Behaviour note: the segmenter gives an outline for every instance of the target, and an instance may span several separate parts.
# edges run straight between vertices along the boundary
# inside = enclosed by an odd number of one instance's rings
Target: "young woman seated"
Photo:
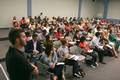
[[[62,64],[58,64],[58,59],[57,54],[54,49],[53,46],[53,44],[47,43],[46,46],[47,46],[45,50],[45,54],[42,55],[41,60],[44,64],[47,64],[49,68],[48,71],[54,73],[55,76],[54,76],[53,80],[65,80],[64,72],[63,67],[64,69],[64,63]]]

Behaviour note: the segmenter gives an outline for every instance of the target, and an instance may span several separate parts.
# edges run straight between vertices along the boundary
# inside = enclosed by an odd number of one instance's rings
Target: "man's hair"
[[[61,39],[62,46],[63,44],[64,46],[67,42],[66,39]]]
[[[49,43],[46,43],[45,49],[45,53],[48,57],[50,55],[53,47],[53,43],[52,42],[48,42]]]
[[[80,42],[84,42],[86,39],[85,35],[84,37],[83,35],[80,39]]]
[[[46,30],[43,30],[42,33],[46,33]]]
[[[37,33],[33,33],[32,37],[34,37],[32,38],[38,37]]]
[[[25,32],[21,29],[11,29],[8,36],[9,40],[12,44],[13,45],[15,45],[16,41],[17,38],[20,37],[20,33]]]
[[[96,32],[95,35],[96,37],[100,36],[100,32]]]
[[[26,37],[29,37],[33,34],[29,31],[25,32]]]
[[[47,35],[45,36],[47,41],[48,40],[50,39],[50,35]]]

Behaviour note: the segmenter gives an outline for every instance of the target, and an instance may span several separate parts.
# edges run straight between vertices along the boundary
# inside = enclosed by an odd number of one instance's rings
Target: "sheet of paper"
[[[55,65],[64,65],[66,63],[62,62],[59,62]]]
[[[71,55],[69,59],[72,59],[78,61],[79,60],[80,61],[85,59],[85,56],[79,55]]]

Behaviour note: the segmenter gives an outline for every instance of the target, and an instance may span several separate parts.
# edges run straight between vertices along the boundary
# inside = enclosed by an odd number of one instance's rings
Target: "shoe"
[[[86,75],[86,74],[83,69],[80,69],[79,71],[83,77],[84,76]]]
[[[82,78],[86,75],[85,74],[84,72],[78,72],[78,73]]]
[[[113,56],[116,58],[118,58],[118,56]]]
[[[107,64],[104,62],[99,62],[102,64]]]
[[[93,68],[97,68],[93,65],[89,65]]]
[[[81,78],[83,76],[81,76],[77,73],[76,72],[73,76],[77,78]]]
[[[96,61],[95,65],[98,66],[98,63]]]

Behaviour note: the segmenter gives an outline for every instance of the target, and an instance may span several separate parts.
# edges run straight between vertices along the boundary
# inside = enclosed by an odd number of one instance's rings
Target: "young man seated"
[[[25,52],[28,54],[30,54],[30,61],[31,59],[34,63],[34,61],[36,57],[35,55],[39,54],[43,52],[43,49],[41,45],[40,41],[38,41],[38,35],[34,33],[32,36],[32,40],[28,41],[26,46],[25,47]]]
[[[84,74],[81,68],[80,67],[80,66],[76,60],[72,59],[70,59],[71,54],[70,53],[68,48],[67,43],[65,39],[62,39],[61,42],[62,44],[58,49],[59,58],[63,58],[61,59],[65,61],[65,65],[72,65],[73,67],[73,76],[78,78],[83,77],[84,77]]]
[[[93,47],[93,50],[97,52],[98,52],[99,59],[98,57],[99,61],[99,63],[103,64],[107,64],[104,62],[104,57],[105,51],[103,47],[105,46],[101,44],[100,41],[100,36],[101,36],[99,32],[96,32],[94,37],[93,38],[91,42]]]

